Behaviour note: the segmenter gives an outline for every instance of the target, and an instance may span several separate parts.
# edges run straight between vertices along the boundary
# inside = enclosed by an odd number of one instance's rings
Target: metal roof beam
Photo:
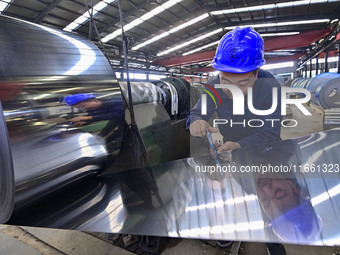
[[[63,0],[55,0],[47,6],[34,20],[33,22],[36,23],[40,23],[43,18],[53,9]]]
[[[124,13],[124,17],[133,16],[138,10],[143,9],[147,6],[148,6],[151,1],[152,0],[145,0],[147,1],[143,1],[141,4],[137,5],[137,8],[135,9],[131,9],[131,10]],[[101,33],[105,31],[109,28],[116,25],[120,20],[119,17],[112,20],[112,21],[99,29],[99,33]]]

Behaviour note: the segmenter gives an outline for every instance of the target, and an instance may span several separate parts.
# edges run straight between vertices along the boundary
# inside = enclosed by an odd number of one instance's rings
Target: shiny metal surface
[[[339,127],[340,125],[340,108],[332,108],[328,109],[325,109],[324,111],[324,115],[323,122],[324,128],[335,127]]]
[[[0,101],[0,195],[0,222],[6,222],[10,217],[12,213],[14,204],[13,198],[14,196],[14,175],[12,159],[11,154],[10,144],[8,136],[6,124],[3,115],[3,111],[2,106]]]
[[[15,213],[9,223],[35,226],[80,229],[80,230],[192,238],[272,242],[324,245],[340,245],[339,228],[339,207],[340,203],[339,190],[340,181],[339,172],[320,173],[307,171],[306,165],[329,164],[339,164],[340,155],[339,151],[340,129],[334,129],[291,140],[287,140],[281,143],[260,145],[233,152],[234,166],[239,169],[243,166],[253,167],[263,165],[301,167],[302,171],[294,171],[270,173],[247,173],[225,172],[223,176],[208,172],[204,166],[209,166],[213,160],[209,157],[191,158],[169,162],[153,168],[161,204],[151,189],[152,183],[141,170],[136,169],[113,175],[103,175],[69,188],[58,194],[54,193],[52,198],[39,201],[40,208],[46,208],[38,213],[35,205]],[[77,197],[68,197],[67,194],[75,194],[76,189]],[[54,212],[50,212],[52,200]],[[67,201],[61,199],[67,196]],[[197,166],[201,167],[199,172]]]
[[[131,84],[132,96],[133,100],[136,124],[144,144],[148,159],[148,163],[151,165],[156,165],[163,162],[188,157],[189,153],[189,134],[186,128],[186,118],[177,119],[173,119],[174,115],[170,117],[171,113],[167,111],[163,104],[161,90],[166,90],[162,87],[158,87],[152,83],[148,82],[132,82]],[[127,101],[128,98],[127,85],[125,82],[120,82],[123,95]],[[177,94],[171,98],[178,102]],[[129,115],[126,119],[127,123],[130,123]],[[137,166],[132,166],[129,168],[134,168]],[[170,83],[169,85],[176,90]],[[160,82],[163,84],[166,82]],[[123,161],[129,161],[128,159]]]
[[[0,77],[40,77],[45,76],[46,80],[61,79],[65,76],[86,75],[111,75],[112,71],[108,62],[99,49],[90,41],[73,33],[69,33],[56,29],[1,15],[0,20],[1,24],[0,31],[1,44],[0,73]]]
[[[9,138],[11,151],[13,159],[12,180],[9,175],[4,175],[2,180],[8,184],[7,192],[1,192],[0,207],[10,208],[9,204],[13,204],[16,210],[44,196],[89,176],[94,176],[103,171],[103,164],[112,164],[119,152],[123,137],[124,118],[123,103],[120,88],[108,61],[98,48],[90,41],[78,35],[0,15],[0,100],[4,110],[0,114],[6,122],[7,130],[3,129],[0,132]],[[67,96],[81,93],[87,93],[95,96],[97,105],[91,108],[81,108],[65,104],[63,99]],[[117,102],[121,105],[122,118],[105,117],[112,104]],[[0,222],[6,222],[10,215],[13,208],[0,212]],[[91,116],[94,121],[74,122],[70,120]],[[9,190],[15,190],[15,194],[10,195]],[[6,143],[2,136],[1,143]]]
[[[311,102],[325,109],[335,108],[339,108],[340,104],[340,95],[339,91],[340,81],[340,75],[337,73],[322,73],[312,78],[297,78],[291,83],[291,87],[295,87],[308,89],[311,93]]]
[[[51,133],[42,134],[26,143],[12,144],[12,150],[15,173],[15,186],[16,190],[15,199],[15,207],[20,207],[35,200],[44,195],[80,179],[90,175],[96,175],[101,169],[100,165],[107,157],[107,153],[105,148],[102,143],[89,133],[83,132],[76,130],[62,131],[58,133]]]
[[[149,85],[153,92],[134,101],[138,127],[142,137],[152,169],[132,169],[121,172],[116,171],[122,160],[132,162],[134,157],[126,159],[125,155],[131,155],[131,140],[125,140],[124,154],[120,153],[123,133],[116,134],[122,122],[109,118],[76,126],[69,121],[75,117],[88,117],[90,112],[64,103],[65,96],[82,93],[92,93],[105,106],[122,99],[119,86],[106,59],[94,45],[79,36],[0,16],[1,48],[0,98],[3,109],[0,118],[1,146],[9,138],[13,162],[14,180],[10,175],[3,175],[1,191],[5,180],[8,194],[1,192],[0,219],[5,223],[11,214],[13,204],[15,208],[8,223],[13,224],[94,231],[191,238],[275,242],[324,245],[339,245],[339,212],[340,200],[339,195],[340,129],[335,129],[275,144],[262,144],[236,151],[232,155],[234,163],[223,163],[224,167],[237,170],[218,173],[213,171],[216,165],[209,155],[186,159],[174,160],[186,155],[189,144],[188,134],[185,128],[185,120],[172,120],[167,113],[155,85]],[[264,166],[283,167],[287,172],[263,172]],[[261,172],[237,173],[242,168],[261,169]],[[10,164],[4,165],[1,160],[1,170],[7,169],[6,174],[10,173]],[[8,132],[4,130],[4,119]],[[202,144],[208,151],[210,146]]]

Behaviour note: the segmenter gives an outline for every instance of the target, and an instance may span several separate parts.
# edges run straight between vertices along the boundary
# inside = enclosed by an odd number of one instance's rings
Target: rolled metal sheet
[[[2,107],[0,102],[0,195],[0,222],[6,222],[10,217],[12,213],[14,204],[14,198],[13,200],[14,194],[14,173],[11,153],[6,124],[3,116],[3,112]]]
[[[74,131],[62,132],[58,133],[46,132],[36,137],[25,143],[12,144],[11,148],[13,156],[15,179],[15,186],[16,192],[14,200],[16,209],[32,202],[36,199],[64,186],[90,175],[96,176],[101,170],[100,164],[107,158],[107,153],[104,145],[92,135],[88,133],[75,130]]]
[[[107,64],[107,60],[98,48],[89,40],[74,33],[69,33],[56,29],[2,15],[0,15],[0,21],[1,25],[0,30],[1,45],[0,70],[0,77],[39,77],[46,76],[51,79],[55,76],[76,75],[104,75],[112,74],[111,66]]]
[[[131,90],[133,104],[138,104],[154,102],[162,101],[162,97],[161,93],[153,83],[149,82],[131,82],[131,86],[132,92]],[[121,86],[124,97],[128,100],[127,83],[125,82],[120,82],[120,86]]]
[[[305,78],[297,78],[292,82],[291,87],[295,87],[308,89],[311,93],[311,102],[315,104],[320,106],[325,109],[334,108],[340,108],[340,75],[337,73],[322,73],[313,78],[303,79]]]
[[[179,112],[179,98],[177,90],[171,83],[164,81],[155,81],[154,84],[162,91],[169,94],[169,97],[168,104],[165,104],[164,106],[170,116],[173,116],[178,114]]]
[[[177,118],[178,100],[177,91],[175,87],[169,83],[164,81],[160,81],[155,84],[147,82],[132,82],[131,86],[136,124],[144,147],[147,152],[148,162],[151,166],[157,164],[171,160],[187,157],[189,154],[189,134],[185,128],[186,120],[185,118],[173,120],[169,117],[174,117],[175,113]],[[117,159],[123,165],[127,165],[128,162],[133,161],[127,154],[135,155],[133,146],[126,148],[126,154]],[[171,96],[171,105],[164,105],[163,103],[161,90],[168,91]],[[115,169],[116,172],[137,167],[136,164],[130,165]],[[126,83],[121,82],[123,94],[128,99]],[[129,116],[126,122],[130,122]],[[138,142],[133,140],[131,143]]]
[[[254,169],[267,166],[267,172],[240,172],[226,171],[222,173],[210,172],[205,167],[215,161],[209,157],[190,158],[170,162],[153,167],[154,182],[140,170],[136,169],[113,175],[103,175],[54,194],[52,198],[39,201],[39,208],[44,208],[37,213],[37,204],[15,213],[9,223],[34,226],[78,229],[88,231],[107,232],[220,240],[234,240],[291,243],[321,245],[340,245],[339,231],[340,224],[338,220],[340,203],[339,190],[340,181],[339,170],[339,147],[340,129],[334,129],[282,142],[258,145],[233,152],[233,164],[224,164],[224,166],[239,169],[243,166]],[[288,169],[288,171],[268,171],[270,165],[274,167]],[[327,171],[317,170],[319,166],[324,168],[327,163]],[[67,194],[76,194],[73,198]],[[157,188],[151,188],[156,184]],[[156,190],[155,194],[150,190]]]
[[[317,88],[315,92],[315,97],[319,103],[324,109],[333,108],[339,108],[340,106],[340,74],[336,75],[334,75],[334,78],[319,78],[324,80],[324,83]]]
[[[173,77],[170,77],[162,79],[162,81],[168,82],[174,86],[176,88],[178,96],[178,113],[181,114],[185,113],[189,111],[189,109],[190,101],[189,103],[190,97],[190,84],[185,80],[181,78]]]
[[[0,57],[0,98],[3,109],[0,113],[1,156],[6,156],[1,159],[1,182],[6,184],[1,186],[0,213],[0,222],[6,222],[14,210],[18,210],[40,199],[68,186],[87,178],[97,176],[103,169],[103,164],[112,164],[119,151],[122,142],[124,114],[124,107],[119,86],[108,61],[97,47],[90,41],[78,35],[0,15],[0,34],[1,40]],[[65,103],[65,97],[89,94],[92,99],[89,105],[69,105]],[[7,162],[12,156],[13,162],[12,166]],[[9,139],[10,154],[6,148]],[[7,125],[2,125],[4,120]]]
[[[300,88],[300,83],[304,81],[306,79],[304,78],[299,77],[294,80],[292,82],[290,86],[296,88]]]
[[[316,76],[315,76],[309,85],[310,86],[306,89],[309,89],[313,94],[319,86],[326,83],[332,79],[336,79],[339,78],[339,74],[335,73],[322,73]]]

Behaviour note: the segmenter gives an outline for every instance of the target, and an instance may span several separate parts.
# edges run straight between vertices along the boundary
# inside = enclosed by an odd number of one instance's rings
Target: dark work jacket
[[[125,118],[125,113],[124,106],[122,100],[123,99],[117,98],[119,99],[114,99],[102,101],[102,106],[96,110],[88,111],[88,115],[92,116],[93,120],[91,121],[111,120],[116,119],[120,119],[124,120]]]
[[[279,82],[275,78],[274,76],[267,71],[259,70],[258,74],[258,78],[255,82],[253,89],[253,105],[256,110],[266,110],[271,108],[272,104],[272,88],[278,88],[278,104],[276,109],[272,114],[263,116],[254,114],[248,109],[247,102],[247,95],[244,99],[244,115],[233,115],[232,106],[232,99],[220,89],[216,89],[216,90],[222,101],[222,106],[220,103],[212,91],[208,91],[216,98],[217,108],[215,107],[215,103],[209,95],[207,95],[207,115],[201,115],[201,100],[190,110],[187,121],[187,129],[190,124],[199,119],[209,121],[216,110],[219,119],[224,119],[229,120],[227,124],[218,125],[220,132],[224,138],[224,142],[230,141],[237,142],[243,147],[245,146],[273,141],[280,141],[280,136],[281,122],[282,118],[281,113],[281,91]],[[263,120],[264,124],[262,127],[251,127],[248,125],[248,121],[253,119],[259,119]],[[208,85],[215,87],[215,84],[220,84],[219,77],[218,75],[208,80]],[[231,128],[230,123],[231,119],[233,123],[241,123],[245,120],[245,127],[241,124],[234,124]],[[265,119],[277,119],[272,128],[272,121],[265,121]],[[260,122],[251,122],[250,125],[260,125]],[[209,90],[207,87],[205,89]]]

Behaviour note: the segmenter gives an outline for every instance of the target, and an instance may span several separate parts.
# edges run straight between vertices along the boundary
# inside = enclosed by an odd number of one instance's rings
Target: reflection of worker
[[[265,64],[264,55],[264,45],[263,40],[259,34],[250,27],[241,28],[237,27],[232,31],[227,33],[221,40],[216,51],[212,64],[215,69],[220,73],[207,82],[212,88],[217,84],[223,84],[234,85],[242,91],[247,103],[247,88],[253,88],[253,97],[252,99],[254,108],[258,110],[267,110],[271,108],[272,104],[272,88],[280,88],[280,83],[268,72],[258,68]],[[278,104],[276,109],[272,114],[264,116],[255,115],[246,107],[243,115],[234,115],[232,107],[233,103],[233,97],[229,89],[216,89],[216,93],[220,96],[222,104],[218,103],[216,109],[213,99],[207,94],[207,115],[201,115],[202,107],[201,99],[191,111],[187,122],[191,135],[199,137],[205,136],[207,128],[211,132],[218,132],[217,128],[211,127],[208,122],[216,110],[219,120],[220,119],[228,120],[228,123],[218,126],[225,143],[217,145],[218,153],[220,155],[226,151],[237,149],[248,145],[277,140],[280,140],[280,121],[282,118],[280,114],[280,100],[278,100]],[[251,119],[263,119],[264,125],[260,127],[252,127],[247,124]],[[265,121],[265,119],[275,119],[275,122]],[[259,125],[259,123],[252,122],[252,125]],[[210,90],[210,94],[214,95],[214,91]],[[231,121],[236,124],[231,126]]]
[[[107,100],[101,100],[97,99],[94,95],[88,94],[76,94],[65,97],[65,101],[68,105],[76,107],[80,110],[88,112],[88,116],[83,116],[75,117],[69,120],[70,122],[74,122],[74,126],[80,126],[88,124],[92,122],[107,120],[109,121],[105,127],[98,135],[105,138],[107,148],[113,158],[120,152],[121,145],[123,141],[123,138],[126,127],[124,106],[121,98],[115,98]]]
[[[300,148],[294,140],[287,140],[283,141],[258,144],[239,149],[233,152],[233,160],[237,165],[244,166],[258,166],[267,167],[267,171],[259,172],[240,175],[232,175],[235,179],[242,187],[246,193],[250,194],[256,192],[267,226],[282,240],[288,242],[309,242],[318,240],[320,229],[318,218],[308,198],[308,192],[303,186],[302,178],[299,182],[298,174],[291,168],[301,165],[301,153]],[[285,254],[284,247],[280,244],[268,244],[268,250],[269,254]],[[282,170],[273,170],[269,171],[270,167]],[[254,180],[256,191],[253,187]]]
[[[261,205],[266,215],[269,219],[273,219],[290,210],[299,205],[300,190],[298,185],[294,184],[292,179],[287,179],[280,177],[282,178],[258,178],[256,183],[257,193]]]
[[[121,99],[113,99],[106,101],[101,101],[93,95],[89,94],[76,94],[65,97],[65,101],[68,105],[73,106],[77,108],[82,111],[86,111],[88,114],[88,116],[81,116],[70,119],[70,122],[74,122],[74,126],[81,126],[93,122],[103,120],[124,119],[124,108],[123,103]]]
[[[261,178],[257,179],[256,187],[257,193],[261,207],[267,217],[268,225],[279,238],[287,242],[308,242],[321,240],[320,233],[321,224],[319,218],[315,212],[310,200],[305,198],[302,194],[300,186],[297,181],[297,179],[291,178],[285,178],[282,176],[278,178]]]

